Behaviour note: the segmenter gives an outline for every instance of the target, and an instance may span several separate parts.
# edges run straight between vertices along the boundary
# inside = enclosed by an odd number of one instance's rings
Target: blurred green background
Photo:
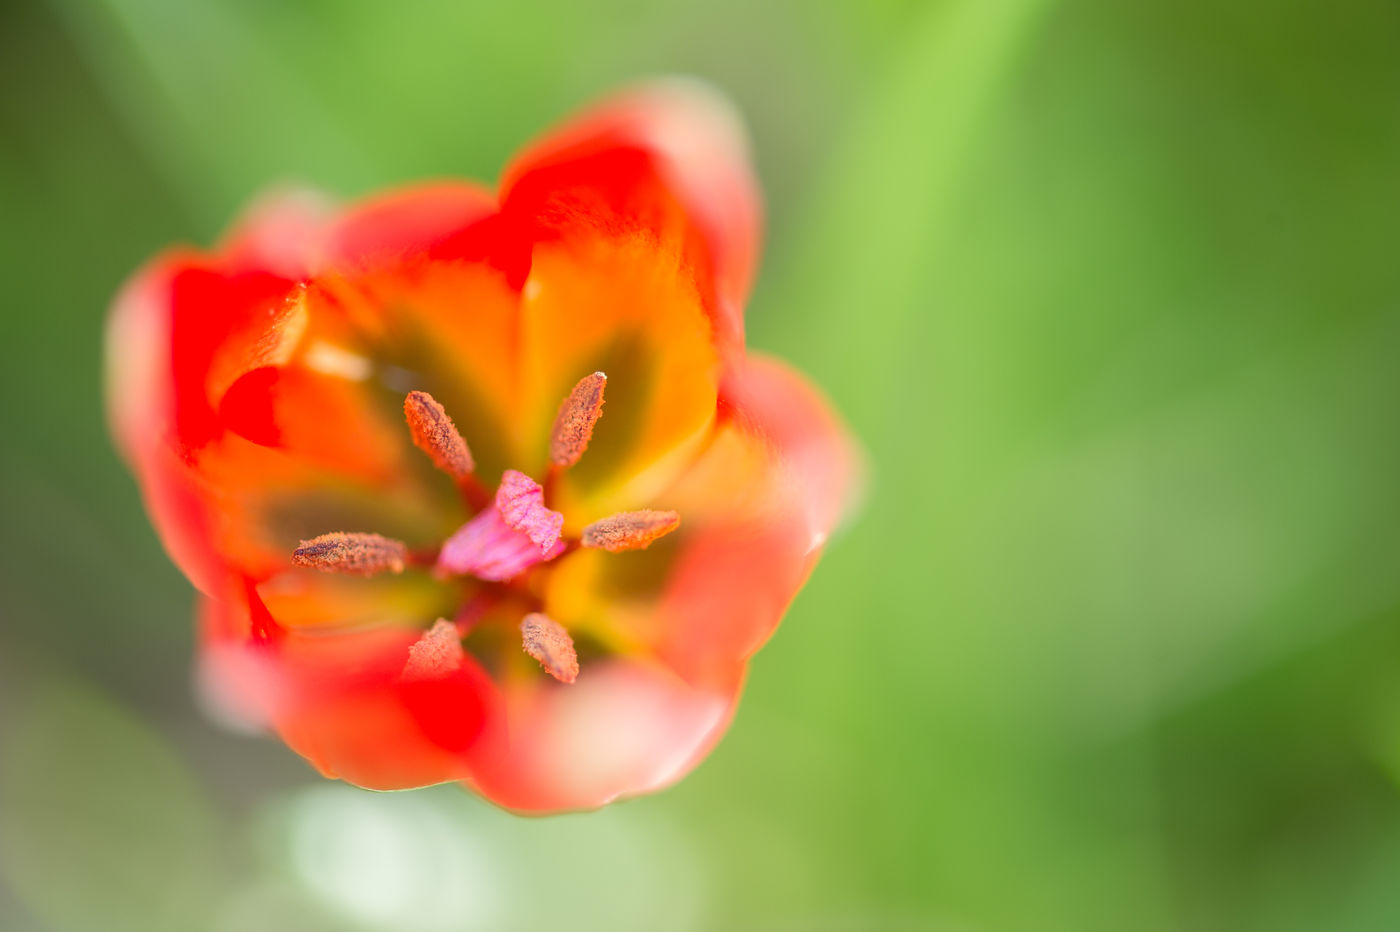
[[[1400,7],[1391,0],[954,0],[434,3],[130,0],[33,0],[0,5],[0,418],[0,928],[7,930],[481,929],[1394,930],[1400,925],[1400,259]],[[100,408],[100,335],[107,300],[127,273],[168,241],[208,242],[268,182],[302,179],[348,197],[421,176],[494,177],[517,144],[612,85],[662,71],[700,74],[731,94],[750,122],[770,215],[764,271],[749,312],[751,343],[792,359],[825,386],[866,444],[874,473],[864,515],[840,536],[755,667],[733,731],[701,768],[672,791],[586,815],[520,821],[452,788],[377,796],[323,781],[275,741],[223,732],[197,710],[188,685],[191,591],[164,557],[106,437]]]

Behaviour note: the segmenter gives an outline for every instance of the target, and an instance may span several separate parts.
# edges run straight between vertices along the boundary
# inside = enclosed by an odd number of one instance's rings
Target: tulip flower
[[[854,456],[849,437],[818,392],[786,365],[744,350],[743,309],[757,261],[760,205],[737,121],[711,91],[667,82],[624,93],[530,145],[508,166],[497,191],[455,180],[406,187],[341,207],[299,191],[259,201],[215,250],[172,249],[142,268],[115,301],[106,344],[111,427],[168,553],[199,591],[198,685],[220,716],[274,732],[324,774],[377,790],[459,781],[505,808],[534,812],[589,808],[671,784],[705,757],[731,721],[750,658],[774,630],[851,497]]]

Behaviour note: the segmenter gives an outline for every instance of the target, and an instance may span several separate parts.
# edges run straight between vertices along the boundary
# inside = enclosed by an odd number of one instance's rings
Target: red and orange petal
[[[743,308],[757,265],[762,209],[740,120],[725,100],[700,83],[676,78],[635,87],[574,118],[525,149],[506,170],[501,183],[502,213],[528,225],[536,239],[555,235],[611,238],[639,232],[677,259],[691,273],[724,353],[742,352]]]
[[[845,500],[854,470],[844,436],[815,393],[785,368],[742,359],[742,307],[756,263],[759,199],[732,116],[710,93],[686,84],[643,88],[597,109],[528,149],[506,172],[498,198],[476,185],[447,182],[402,189],[335,212],[318,196],[289,192],[259,203],[213,255],[178,251],[155,261],[126,288],[112,316],[108,353],[112,425],[171,555],[206,594],[203,681],[228,712],[270,725],[324,772],[379,789],[464,778],[500,804],[530,810],[589,807],[666,784],[693,766],[727,725],[748,657],[775,626]],[[441,677],[403,677],[429,619],[453,610],[445,587],[354,579],[353,585],[285,569],[295,542],[338,528],[441,541],[463,517],[433,511],[434,492],[394,410],[407,390],[426,387],[451,412],[485,475],[516,467],[543,479],[557,404],[583,373],[608,371],[608,401],[585,458],[556,478],[554,507],[566,512],[566,535],[617,512],[652,506],[680,510],[685,525],[644,553],[567,555],[546,592],[546,610],[570,606],[588,634],[622,653],[590,664],[571,687],[512,667],[494,684],[470,657]],[[390,385],[408,369],[429,384]],[[639,562],[600,569],[601,557]]]

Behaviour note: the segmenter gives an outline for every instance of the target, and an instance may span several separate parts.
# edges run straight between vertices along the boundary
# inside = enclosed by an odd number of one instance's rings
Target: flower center
[[[326,572],[364,576],[403,572],[406,568],[429,569],[437,578],[471,577],[493,586],[511,585],[532,568],[580,547],[615,552],[642,549],[679,527],[680,517],[675,511],[642,510],[615,514],[586,526],[576,539],[563,535],[564,515],[548,506],[549,492],[560,473],[576,464],[587,449],[602,411],[606,375],[598,371],[579,380],[561,406],[550,436],[550,466],[543,485],[521,472],[507,468],[492,497],[479,480],[470,448],[446,410],[428,392],[411,391],[404,400],[405,416],[414,444],[457,483],[466,501],[478,511],[431,554],[412,553],[404,542],[365,532],[332,532],[301,543],[292,556],[292,564]],[[560,682],[573,683],[578,673],[577,652],[566,626],[540,612],[529,612],[520,623],[523,649]],[[454,621],[439,619],[410,654],[409,666],[417,670],[424,656],[443,652],[444,638],[461,641],[493,602],[489,587],[465,602]]]

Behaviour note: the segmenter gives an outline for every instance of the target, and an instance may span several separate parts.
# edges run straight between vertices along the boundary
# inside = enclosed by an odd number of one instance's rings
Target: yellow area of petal
[[[564,398],[581,377],[597,370],[608,375],[602,414],[583,458],[563,476],[558,491],[568,533],[615,511],[646,506],[691,458],[707,435],[715,414],[717,362],[710,327],[690,274],[673,251],[663,249],[647,234],[610,235],[591,233],[537,246],[521,298],[520,319],[521,415],[513,425],[513,445],[523,452],[520,469],[537,474],[546,464],[550,428]]]
[[[274,618],[284,627],[337,629],[385,626],[421,628],[434,618],[451,614],[460,597],[458,590],[419,573],[363,578],[331,575],[312,570],[295,570],[281,574],[259,586],[259,594]]]
[[[742,430],[731,422],[716,429],[704,450],[657,499],[657,506],[678,511],[682,520],[682,529],[707,523],[712,517],[731,517],[764,509],[773,503],[776,453],[752,434]]]
[[[545,613],[561,622],[574,635],[586,634],[607,647],[609,651],[622,654],[650,653],[661,638],[649,623],[654,617],[651,608],[660,584],[635,586],[631,591],[620,583],[615,571],[621,568],[613,555],[605,552],[580,550],[563,559],[551,575],[545,597]]]

